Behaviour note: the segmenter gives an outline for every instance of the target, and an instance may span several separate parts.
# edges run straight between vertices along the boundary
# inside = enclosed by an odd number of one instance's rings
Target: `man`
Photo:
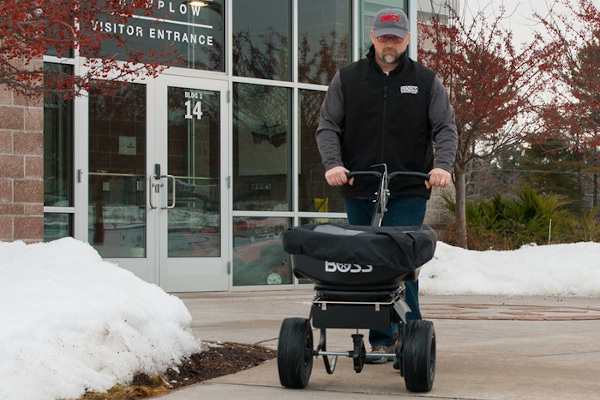
[[[408,17],[401,9],[385,8],[376,15],[371,32],[372,45],[366,58],[341,68],[332,80],[321,108],[316,138],[325,169],[325,178],[330,186],[342,186],[349,223],[353,225],[369,225],[374,209],[373,201],[378,187],[377,179],[366,176],[347,179],[346,172],[372,170],[373,165],[385,163],[389,172],[410,171],[429,173],[430,179],[424,182],[415,178],[397,178],[390,182],[390,197],[382,225],[393,226],[422,226],[432,187],[445,187],[449,184],[457,146],[457,134],[453,111],[443,84],[435,72],[408,58],[406,50],[410,40]],[[395,324],[387,330],[370,330],[369,339],[374,353],[393,353],[399,327]],[[418,300],[418,281],[406,281],[405,300],[411,311],[407,315],[408,320],[421,318]],[[389,358],[366,358],[369,363],[385,363]]]

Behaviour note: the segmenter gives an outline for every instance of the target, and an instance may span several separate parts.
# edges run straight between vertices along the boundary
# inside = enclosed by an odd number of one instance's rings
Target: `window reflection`
[[[300,225],[314,224],[319,223],[325,223],[332,224],[347,225],[348,223],[347,219],[345,218],[301,218],[300,221]]]
[[[44,100],[44,205],[50,207],[73,207],[73,101],[65,99],[57,93],[48,93]],[[44,238],[46,242],[65,237],[73,236],[73,215],[60,213],[44,213]],[[50,75],[56,73],[69,75],[73,73],[73,66],[45,63],[44,68]]]
[[[146,153],[146,86],[138,84],[128,84],[115,94],[98,94],[96,90],[91,90],[89,98],[89,214],[88,225],[89,241],[102,257],[145,257],[146,235],[146,177],[145,173]]]
[[[338,187],[332,187],[327,184],[324,177],[325,172],[316,143],[315,134],[318,124],[319,108],[325,96],[324,91],[299,90],[300,113],[299,120],[301,141],[300,146],[301,172],[299,176],[299,210],[309,212],[345,212],[345,206]]]
[[[233,74],[238,76],[290,81],[291,77],[291,50],[290,46],[291,40],[291,2],[278,0],[234,0],[232,5],[233,23]]]
[[[283,249],[280,234],[290,226],[290,221],[286,218],[250,218],[238,217],[233,220],[233,232],[234,236],[233,251],[233,286],[292,284],[292,276],[287,254]]]
[[[73,205],[73,180],[72,176],[73,160],[73,101],[64,99],[59,93],[50,94],[44,98],[44,205],[67,207]],[[44,68],[50,74],[57,73],[71,75],[74,68],[70,66],[61,66],[57,64],[45,64]]]
[[[111,16],[98,15],[97,19],[89,29],[106,34],[114,34],[109,38],[104,40],[100,49],[96,51],[90,48],[83,49],[83,54],[90,57],[105,58],[107,54],[119,60],[141,59],[145,62],[176,66],[185,68],[215,71],[224,71],[225,59],[225,9],[224,0],[211,0],[201,7],[189,1],[152,1],[152,8],[148,14],[147,10],[141,10],[124,24],[116,22]]]
[[[73,214],[59,213],[44,213],[44,242],[48,242],[62,238],[73,236]]]
[[[234,118],[233,135],[233,163],[234,175],[233,186],[234,210],[257,210],[290,211],[291,171],[291,89],[247,84],[235,84],[233,90],[233,114]]]
[[[351,29],[351,9],[349,0],[303,0],[298,2],[298,38],[299,42],[298,79],[302,82],[326,85],[330,82],[338,68],[351,62],[351,49],[350,45]]]
[[[168,257],[217,257],[221,255],[221,240],[220,151],[220,92],[176,87],[168,87],[168,173],[174,176],[176,201],[174,208],[168,210]],[[171,198],[172,180],[168,186],[169,202],[175,201]]]

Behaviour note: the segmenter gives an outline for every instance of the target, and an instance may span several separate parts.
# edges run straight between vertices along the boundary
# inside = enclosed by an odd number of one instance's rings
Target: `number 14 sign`
[[[202,95],[201,93],[193,92],[187,92],[186,90],[185,94],[186,100],[184,104],[186,108],[185,119],[192,119],[196,118],[196,119],[200,120],[203,114],[202,111],[202,107],[201,103]]]

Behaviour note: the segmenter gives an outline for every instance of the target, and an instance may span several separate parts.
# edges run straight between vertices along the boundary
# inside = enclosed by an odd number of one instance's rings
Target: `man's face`
[[[371,31],[371,37],[375,50],[376,59],[381,66],[387,65],[392,67],[398,64],[401,55],[405,52],[410,40],[410,33],[407,33],[406,37],[403,39],[397,36],[391,35],[385,35],[375,38],[373,31]]]

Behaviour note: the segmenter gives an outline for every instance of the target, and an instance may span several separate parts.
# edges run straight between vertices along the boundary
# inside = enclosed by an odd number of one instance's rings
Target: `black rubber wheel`
[[[412,392],[429,392],[432,388],[435,376],[436,358],[436,340],[434,326],[431,321],[421,320],[413,320],[408,323],[403,346],[403,369],[406,388]]]
[[[278,344],[277,359],[280,382],[282,386],[289,388],[306,388],[312,371],[313,359],[313,336],[311,326],[309,320],[304,318],[285,318],[282,323],[279,335]]]

